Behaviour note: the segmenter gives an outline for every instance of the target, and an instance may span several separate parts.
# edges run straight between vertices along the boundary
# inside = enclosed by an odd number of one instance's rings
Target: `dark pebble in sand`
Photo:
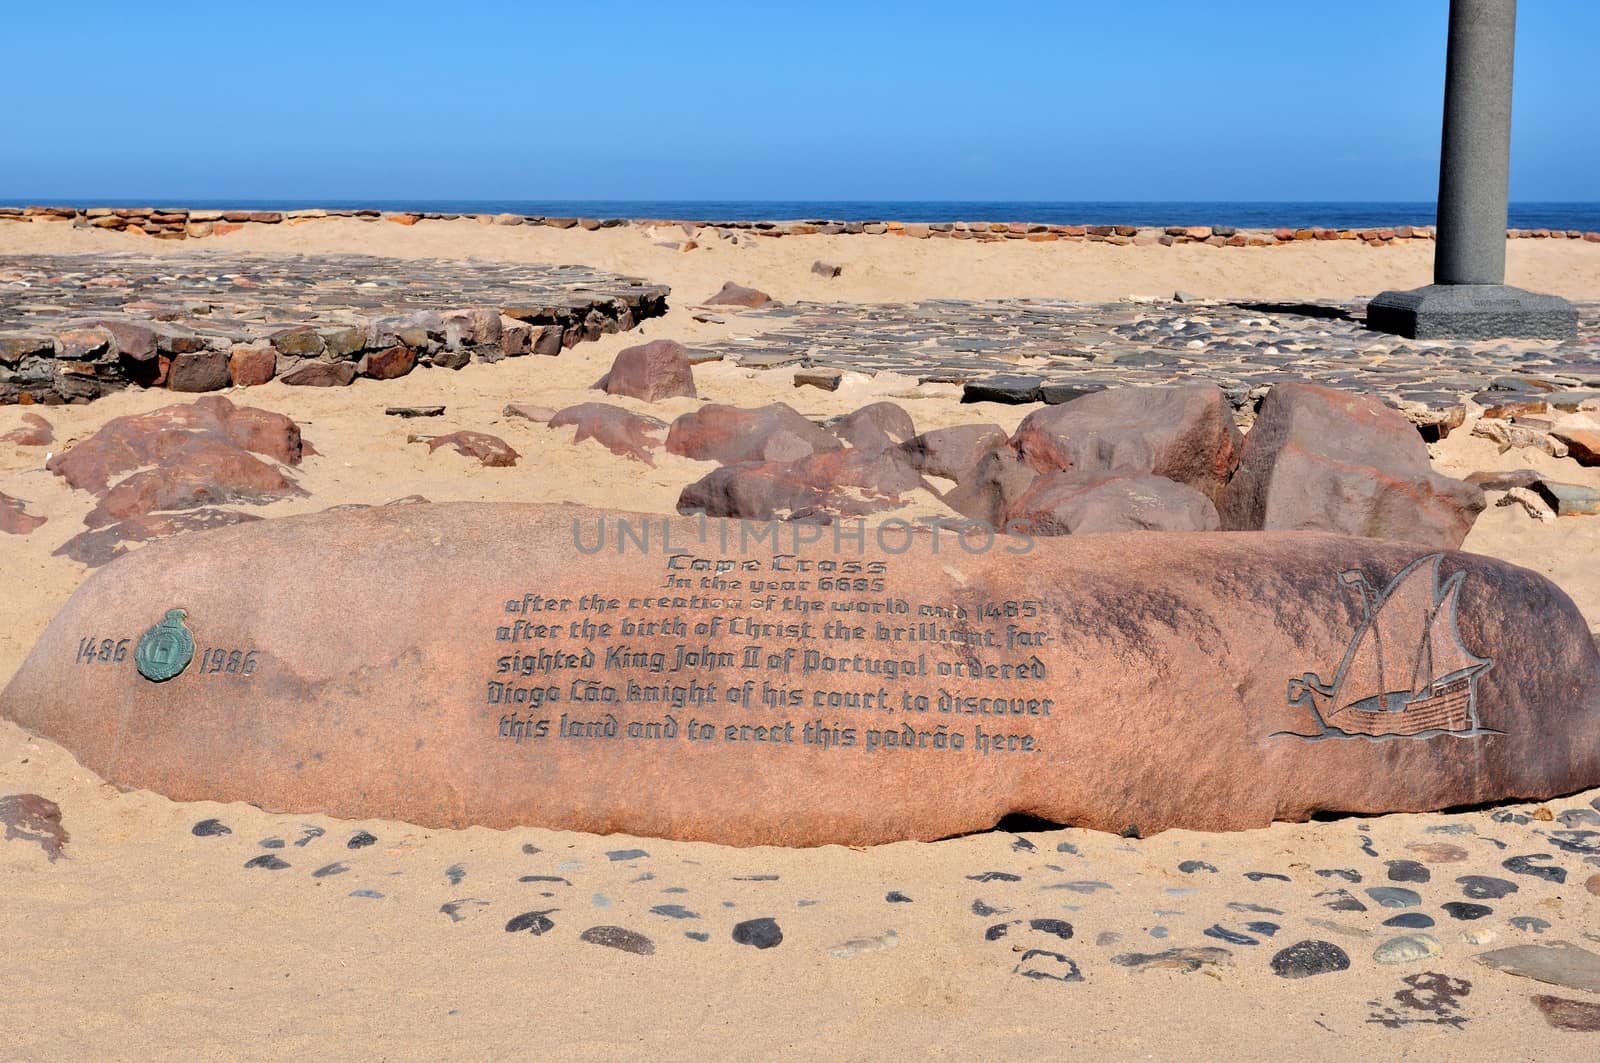
[[[1203,931],[1203,935],[1237,945],[1258,945],[1259,941],[1249,936],[1228,930],[1219,924],[1215,924]]]
[[[1067,890],[1082,894],[1092,894],[1102,890],[1114,891],[1114,887],[1103,881],[1083,880],[1052,884],[1040,888],[1044,890]]]
[[[1575,1032],[1600,1032],[1600,1003],[1561,998],[1552,995],[1540,994],[1531,998],[1549,1025],[1557,1029]]]
[[[1260,905],[1242,902],[1230,901],[1226,906],[1233,911],[1243,913],[1250,913],[1280,915],[1284,913],[1277,909]]]
[[[696,931],[685,931],[685,937],[699,942],[706,942],[710,940],[710,934],[706,932]]]
[[[1254,871],[1244,873],[1244,877],[1253,882],[1260,882],[1266,880],[1276,880],[1286,882],[1293,881],[1289,876],[1276,873]]]
[[[1137,840],[1141,839],[1141,832],[1138,824],[1128,824],[1119,832],[1119,836],[1125,839],[1130,839]]]
[[[1426,883],[1431,880],[1431,871],[1418,861],[1396,859],[1387,861],[1388,873],[1389,880],[1397,882]]]
[[[1586,830],[1560,830],[1552,832],[1549,838],[1550,844],[1564,851],[1580,855],[1600,854],[1600,831]]]
[[[1014,882],[1021,881],[1021,876],[999,871],[990,871],[967,876],[967,880],[983,883],[998,881],[1007,882]]]
[[[1368,856],[1375,857],[1379,855],[1372,843],[1371,839],[1363,836],[1359,839],[1362,851]]]
[[[466,875],[465,868],[458,864],[449,866],[445,871],[445,875],[452,886],[460,884],[464,879]]]
[[[271,854],[263,854],[248,861],[243,867],[248,868],[259,868],[271,870],[288,869],[291,865],[285,861]]]
[[[305,826],[302,831],[302,836],[293,844],[297,847],[305,847],[312,841],[325,835],[326,831],[322,828],[317,826]]]
[[[1078,847],[1072,843],[1068,842],[1060,842],[1056,848],[1056,852],[1066,853],[1072,855],[1078,855],[1079,851]]]
[[[776,874],[757,874],[745,876],[733,876],[731,881],[765,882],[772,881],[779,881],[780,876]]]
[[[1600,826],[1600,812],[1593,811],[1588,809],[1571,809],[1562,812],[1556,816],[1556,821],[1561,823],[1563,827],[1574,827],[1583,825],[1594,826]]]
[[[228,835],[232,833],[231,829],[217,819],[206,819],[196,823],[192,829],[192,835],[199,837],[210,837]]]
[[[675,919],[699,919],[700,915],[680,905],[674,904],[665,904],[651,907],[650,911],[655,914]]]
[[[1174,948],[1153,954],[1129,953],[1115,955],[1111,959],[1116,965],[1133,968],[1151,968],[1176,969],[1187,973],[1197,971],[1203,966],[1230,965],[1232,955],[1229,950],[1213,947],[1196,948]]]
[[[348,896],[357,898],[378,899],[383,899],[385,895],[380,892],[368,889],[360,889],[350,892]]]
[[[1053,980],[1063,982],[1080,982],[1084,980],[1077,964],[1072,960],[1060,954],[1045,950],[1031,949],[1025,952],[1012,973],[1028,978],[1038,980]]]
[[[1185,860],[1178,865],[1178,870],[1185,874],[1193,874],[1198,872],[1217,873],[1218,869],[1210,863],[1198,860]]]
[[[1346,970],[1351,966],[1349,956],[1343,949],[1332,943],[1319,940],[1303,940],[1276,953],[1270,962],[1271,969],[1277,976],[1288,979],[1297,979]]]
[[[1404,908],[1415,907],[1421,903],[1421,896],[1415,891],[1398,887],[1373,887],[1365,890],[1369,897],[1384,908]]]
[[[912,899],[899,891],[891,891],[884,896],[887,903],[912,903]]]
[[[525,843],[521,847],[522,854],[531,855],[536,855],[543,851],[539,848],[531,843]]]
[[[473,898],[464,898],[446,903],[440,906],[439,911],[448,916],[453,923],[461,922],[471,914],[470,908],[490,906],[490,901]],[[465,909],[468,914],[462,914]]]
[[[1008,933],[1011,923],[1001,923],[990,926],[986,930],[984,935],[985,941],[993,941],[1001,939]]]
[[[1383,926],[1407,929],[1425,929],[1435,926],[1435,920],[1429,915],[1419,912],[1406,912],[1387,919],[1383,922]]]
[[[1549,929],[1552,924],[1548,921],[1537,917],[1527,916],[1516,916],[1508,920],[1509,925],[1516,929],[1537,934]]]
[[[285,848],[285,840],[275,837],[263,838],[258,843],[260,847],[271,850],[278,850]]]
[[[320,878],[329,877],[347,872],[350,867],[340,862],[334,862],[317,869],[312,874],[312,878]]]
[[[543,882],[550,883],[557,883],[570,886],[571,882],[563,877],[547,875],[527,875],[519,877],[518,881],[525,883]]]
[[[783,935],[776,921],[768,916],[741,922],[735,925],[732,932],[732,939],[737,943],[760,949],[767,949],[775,947],[783,941]]]
[[[346,844],[347,849],[356,850],[370,846],[376,843],[378,839],[373,835],[365,831],[359,831],[350,837]]]
[[[1036,846],[1026,839],[1019,836],[1015,836],[1011,847],[1014,852],[1029,852],[1036,851]]]
[[[1321,892],[1315,895],[1315,899],[1322,900],[1325,907],[1335,911],[1341,911],[1362,912],[1367,910],[1366,906],[1346,890],[1341,888],[1334,890]]]
[[[988,917],[1010,911],[1010,908],[997,908],[987,905],[980,899],[975,899],[971,907],[972,913],[980,917]]]
[[[547,916],[556,909],[541,911],[532,911],[521,914],[508,921],[505,928],[507,932],[516,933],[525,931],[535,936],[540,936],[553,929],[555,924]]]
[[[1505,809],[1500,809],[1491,814],[1491,821],[1498,823],[1509,823],[1517,825],[1524,825],[1532,821],[1528,815]]]
[[[1362,875],[1354,869],[1336,869],[1319,869],[1314,873],[1323,878],[1338,878],[1353,884],[1362,882]]]
[[[1452,918],[1463,921],[1469,921],[1479,919],[1492,914],[1493,909],[1489,906],[1465,902],[1454,901],[1445,903],[1441,906]]]
[[[1565,883],[1566,873],[1564,868],[1543,862],[1554,860],[1549,854],[1532,854],[1510,858],[1501,863],[1504,868],[1514,873],[1542,879],[1559,884]]]
[[[1071,924],[1063,920],[1051,918],[1037,918],[1028,920],[1028,924],[1031,930],[1056,936],[1067,941],[1073,937],[1074,930]]]
[[[1499,899],[1519,890],[1517,884],[1496,877],[1475,875],[1467,875],[1456,879],[1457,884],[1461,886],[1463,895],[1472,900],[1489,899]]]
[[[622,850],[609,851],[605,854],[609,860],[613,862],[630,861],[648,857],[650,855],[647,851],[640,849],[626,849]]]
[[[1282,928],[1277,924],[1266,921],[1254,921],[1244,924],[1247,931],[1269,937],[1273,936]]]
[[[653,941],[644,935],[622,927],[607,925],[590,927],[580,934],[580,941],[643,956],[654,955],[655,949]]]

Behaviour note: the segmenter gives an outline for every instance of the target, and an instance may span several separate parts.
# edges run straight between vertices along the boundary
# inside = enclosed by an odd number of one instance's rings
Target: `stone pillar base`
[[[1504,338],[1569,339],[1576,336],[1577,311],[1571,303],[1557,296],[1535,293],[1505,285],[1481,284],[1435,284],[1408,291],[1385,291],[1368,303],[1366,322],[1368,328],[1414,339],[1487,339]]]

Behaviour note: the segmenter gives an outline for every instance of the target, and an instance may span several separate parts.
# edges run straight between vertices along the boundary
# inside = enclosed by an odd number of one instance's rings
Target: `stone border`
[[[301,224],[334,217],[411,226],[423,221],[471,218],[483,224],[593,230],[623,226],[729,230],[769,237],[808,235],[891,235],[923,239],[938,238],[995,242],[1000,240],[1098,242],[1120,245],[1173,245],[1197,243],[1221,247],[1272,247],[1312,241],[1355,240],[1374,247],[1435,238],[1433,227],[1405,226],[1351,229],[1309,228],[1241,229],[1225,226],[1050,225],[1024,222],[934,222],[805,220],[799,221],[733,221],[555,217],[511,214],[468,214],[366,210],[223,211],[185,209],[27,206],[0,208],[0,223],[66,222],[78,227],[142,233],[161,239],[192,239],[226,235],[249,225]],[[1600,244],[1600,231],[1507,229],[1507,239],[1571,239]]]

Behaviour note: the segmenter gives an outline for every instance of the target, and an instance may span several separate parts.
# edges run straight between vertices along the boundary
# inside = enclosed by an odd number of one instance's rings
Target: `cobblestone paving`
[[[971,396],[1016,401],[1065,401],[1084,391],[1122,384],[1161,384],[1196,378],[1217,383],[1241,411],[1249,412],[1273,382],[1291,379],[1380,394],[1421,421],[1459,409],[1463,400],[1483,393],[1560,392],[1573,403],[1600,396],[1600,303],[1580,303],[1580,333],[1574,341],[1504,341],[1458,344],[1410,341],[1364,328],[1364,304],[1176,303],[1086,303],[1021,299],[976,302],[936,300],[912,304],[793,304],[743,311],[735,319],[741,336],[711,348],[742,364],[756,366],[807,365],[866,371],[893,370],[925,379],[966,383]]]

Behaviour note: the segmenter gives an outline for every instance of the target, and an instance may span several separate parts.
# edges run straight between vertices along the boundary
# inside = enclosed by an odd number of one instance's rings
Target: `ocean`
[[[1125,224],[1149,227],[1176,225],[1219,225],[1256,229],[1287,227],[1365,228],[1436,224],[1434,202],[1227,202],[1009,201],[607,200],[155,199],[114,198],[102,200],[73,200],[71,205],[255,210],[348,209],[476,214],[509,213],[558,217],[643,218],[726,221],[749,220],[807,220],[939,222],[948,221],[1017,221],[1048,224]],[[1510,228],[1600,231],[1600,203],[1511,203],[1508,224]],[[0,207],[54,203],[47,199],[0,200]]]

